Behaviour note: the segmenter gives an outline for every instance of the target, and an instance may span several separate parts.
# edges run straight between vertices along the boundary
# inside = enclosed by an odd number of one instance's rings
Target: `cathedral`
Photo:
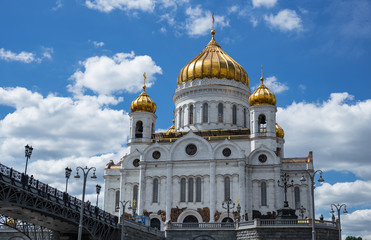
[[[276,118],[276,95],[264,85],[264,77],[260,77],[261,84],[252,94],[249,85],[249,77],[244,68],[225,52],[215,40],[215,29],[211,33],[211,39],[202,52],[181,69],[177,79],[177,85],[173,98],[175,106],[173,125],[165,132],[155,132],[156,122],[156,104],[147,93],[145,83],[142,92],[131,104],[129,145],[129,152],[116,164],[112,161],[106,166],[105,173],[104,210],[118,216],[127,215],[147,216],[151,225],[163,230],[166,222],[216,222],[235,221],[238,215],[241,222],[257,218],[275,218],[278,209],[283,208],[285,197],[281,176],[285,173],[289,175],[289,179],[286,198],[289,207],[295,210],[297,215],[312,216],[310,184],[300,182],[300,178],[309,170],[313,170],[313,160],[311,152],[305,157],[286,158],[284,148],[284,131],[278,124]],[[129,201],[131,206],[127,205],[124,214],[120,201]],[[229,210],[225,203],[230,200]]]

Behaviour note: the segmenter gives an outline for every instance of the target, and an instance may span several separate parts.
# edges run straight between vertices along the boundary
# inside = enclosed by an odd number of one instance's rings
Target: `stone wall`
[[[229,230],[168,230],[166,233],[166,239],[169,240],[231,240],[236,239],[236,232],[233,228]]]

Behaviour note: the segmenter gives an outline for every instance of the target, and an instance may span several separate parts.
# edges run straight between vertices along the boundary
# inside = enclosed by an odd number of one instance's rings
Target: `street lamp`
[[[76,176],[75,174],[74,178],[80,178],[79,171],[80,168],[84,175],[83,186],[82,200],[80,212],[80,216],[78,234],[78,240],[81,240],[82,238],[83,217],[84,207],[85,193],[87,177],[90,170],[92,170],[94,171],[91,177],[92,179],[96,179],[97,178],[95,174],[96,168],[94,167],[88,168],[87,166],[84,168],[80,167],[76,167]]]
[[[304,219],[304,212],[306,211],[306,207],[305,209],[302,205],[299,209],[300,214],[298,215],[302,218],[300,219]]]
[[[314,171],[313,169],[309,169],[307,163],[307,169],[305,170],[309,177],[311,182],[311,191],[312,209],[312,240],[316,240],[315,221],[315,214],[314,195],[314,187],[315,183],[314,178],[316,173],[318,173],[320,174],[320,178],[318,180],[319,183],[323,183],[324,181],[324,179],[322,177],[322,170],[318,170]],[[306,180],[304,176],[302,176],[300,180],[301,182],[305,182]]]
[[[25,147],[25,152],[26,162],[24,175],[26,175],[27,169],[28,161],[32,154],[33,149],[32,146],[29,146],[28,143]]]
[[[331,211],[333,222],[335,219],[333,207],[335,207],[337,211],[338,215],[338,222],[339,226],[338,224],[339,234],[339,240],[343,239],[341,237],[341,229],[340,212],[341,208],[344,207],[343,213],[346,214],[349,212],[346,209],[346,204],[331,204]]]
[[[97,198],[96,205],[98,208],[98,198],[101,190],[101,186],[97,184],[96,187]]]
[[[230,198],[222,203],[222,207],[225,209],[227,209],[227,212],[228,220],[227,220],[229,223],[231,218],[229,217],[230,209],[233,209],[235,206],[235,202],[234,204]]]
[[[284,207],[288,207],[289,205],[288,206],[287,195],[287,189],[293,186],[294,181],[292,180],[291,179],[291,184],[288,184],[289,180],[289,175],[287,173],[283,173],[282,175],[281,173],[281,180],[283,183],[283,185],[280,184],[280,180],[277,180],[278,186],[284,188],[284,195],[285,199],[284,203]]]
[[[71,169],[67,167],[65,168],[65,172],[66,184],[65,191],[67,194],[67,187],[69,178],[72,172],[72,169]]]
[[[237,208],[238,218],[238,223],[240,223],[241,219],[241,211],[240,198],[238,198],[238,204],[236,208]]]
[[[131,201],[129,200],[127,201],[120,201],[121,205],[123,209],[122,218],[121,234],[121,240],[124,240],[125,236],[124,222],[125,210],[126,204],[129,204],[128,210],[129,209],[133,208],[131,206]]]

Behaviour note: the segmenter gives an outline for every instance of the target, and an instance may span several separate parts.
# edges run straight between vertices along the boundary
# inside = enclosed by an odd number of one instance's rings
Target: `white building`
[[[304,184],[299,181],[307,168],[313,169],[312,153],[302,158],[284,158],[284,131],[276,122],[276,96],[263,84],[264,78],[261,78],[261,84],[251,95],[248,75],[240,65],[224,52],[214,39],[215,31],[211,30],[212,38],[204,50],[181,70],[177,80],[177,86],[173,99],[176,109],[172,127],[166,132],[154,133],[156,121],[156,103],[146,94],[144,85],[143,92],[131,103],[129,153],[121,159],[119,164],[108,163],[105,172],[105,188],[104,207],[106,211],[118,215],[122,214],[119,201],[131,200],[136,209],[136,214],[150,216],[152,226],[164,226],[165,221],[180,222],[219,222],[228,220],[227,211],[222,205],[224,201],[230,198],[234,203],[240,202],[242,220],[250,220],[254,217],[270,217],[283,207],[284,191],[277,183],[282,173],[288,173],[294,185],[288,189],[287,195],[289,206],[296,209],[303,205],[306,209],[303,216],[311,216],[311,197],[309,180]],[[132,210],[126,208],[126,214],[132,214]],[[236,212],[235,207],[230,212]]]

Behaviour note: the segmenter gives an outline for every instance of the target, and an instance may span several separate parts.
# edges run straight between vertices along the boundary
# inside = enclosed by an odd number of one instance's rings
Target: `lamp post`
[[[229,218],[230,209],[233,209],[235,206],[235,202],[234,204],[230,198],[227,200],[226,200],[222,203],[222,207],[225,209],[227,209],[228,222],[230,222],[230,216]]]
[[[121,234],[121,240],[124,240],[125,236],[124,221],[124,217],[126,204],[129,204],[128,210],[129,209],[133,208],[131,206],[131,201],[129,200],[127,201],[120,201],[121,205],[123,209],[122,218]]]
[[[344,207],[343,213],[346,214],[349,212],[346,209],[346,204],[331,204],[331,211],[333,222],[335,219],[333,207],[335,207],[337,211],[338,215],[338,222],[339,226],[338,224],[339,232],[339,240],[343,239],[341,237],[341,229],[340,212],[341,208]]]
[[[311,187],[311,191],[312,217],[312,240],[316,240],[315,220],[315,213],[314,194],[314,187],[315,183],[314,178],[316,173],[318,173],[320,174],[320,178],[318,180],[319,183],[323,183],[324,181],[324,179],[322,177],[322,170],[318,170],[314,171],[313,169],[309,169],[307,163],[307,167],[306,172],[310,179]],[[301,182],[305,182],[306,180],[304,176],[302,176],[300,180]]]
[[[25,147],[25,152],[26,162],[24,175],[26,175],[27,171],[27,169],[28,161],[32,154],[33,149],[32,146],[29,146],[28,143]]]
[[[76,168],[76,176],[75,174],[74,178],[80,178],[79,171],[80,168],[84,175],[83,186],[82,200],[80,212],[80,216],[78,234],[78,240],[81,240],[82,236],[83,218],[84,206],[85,194],[87,177],[90,170],[92,170],[94,171],[92,176],[91,177],[92,179],[96,179],[97,178],[95,174],[96,169],[97,168],[93,167],[88,168],[87,166],[84,168],[83,168],[79,166],[79,167]]]
[[[287,189],[293,186],[294,181],[292,180],[291,179],[291,184],[288,184],[289,180],[289,175],[287,173],[283,173],[282,175],[281,173],[281,181],[284,183],[281,186],[280,181],[280,180],[277,180],[277,182],[278,186],[284,188],[284,196],[285,198],[284,203],[284,207],[288,207],[289,205],[288,206],[287,195]]]
[[[96,187],[97,198],[96,203],[97,208],[98,206],[98,198],[101,190],[101,186],[97,184]]]
[[[240,198],[238,198],[238,204],[236,208],[237,208],[238,218],[238,223],[240,223],[241,219],[241,211]]]
[[[65,191],[67,194],[67,190],[68,182],[69,178],[72,172],[72,169],[71,169],[67,167],[65,168],[65,172],[66,184]]]
[[[300,214],[298,215],[302,218],[300,219],[304,219],[304,212],[306,211],[306,207],[305,209],[302,205],[299,209]]]

